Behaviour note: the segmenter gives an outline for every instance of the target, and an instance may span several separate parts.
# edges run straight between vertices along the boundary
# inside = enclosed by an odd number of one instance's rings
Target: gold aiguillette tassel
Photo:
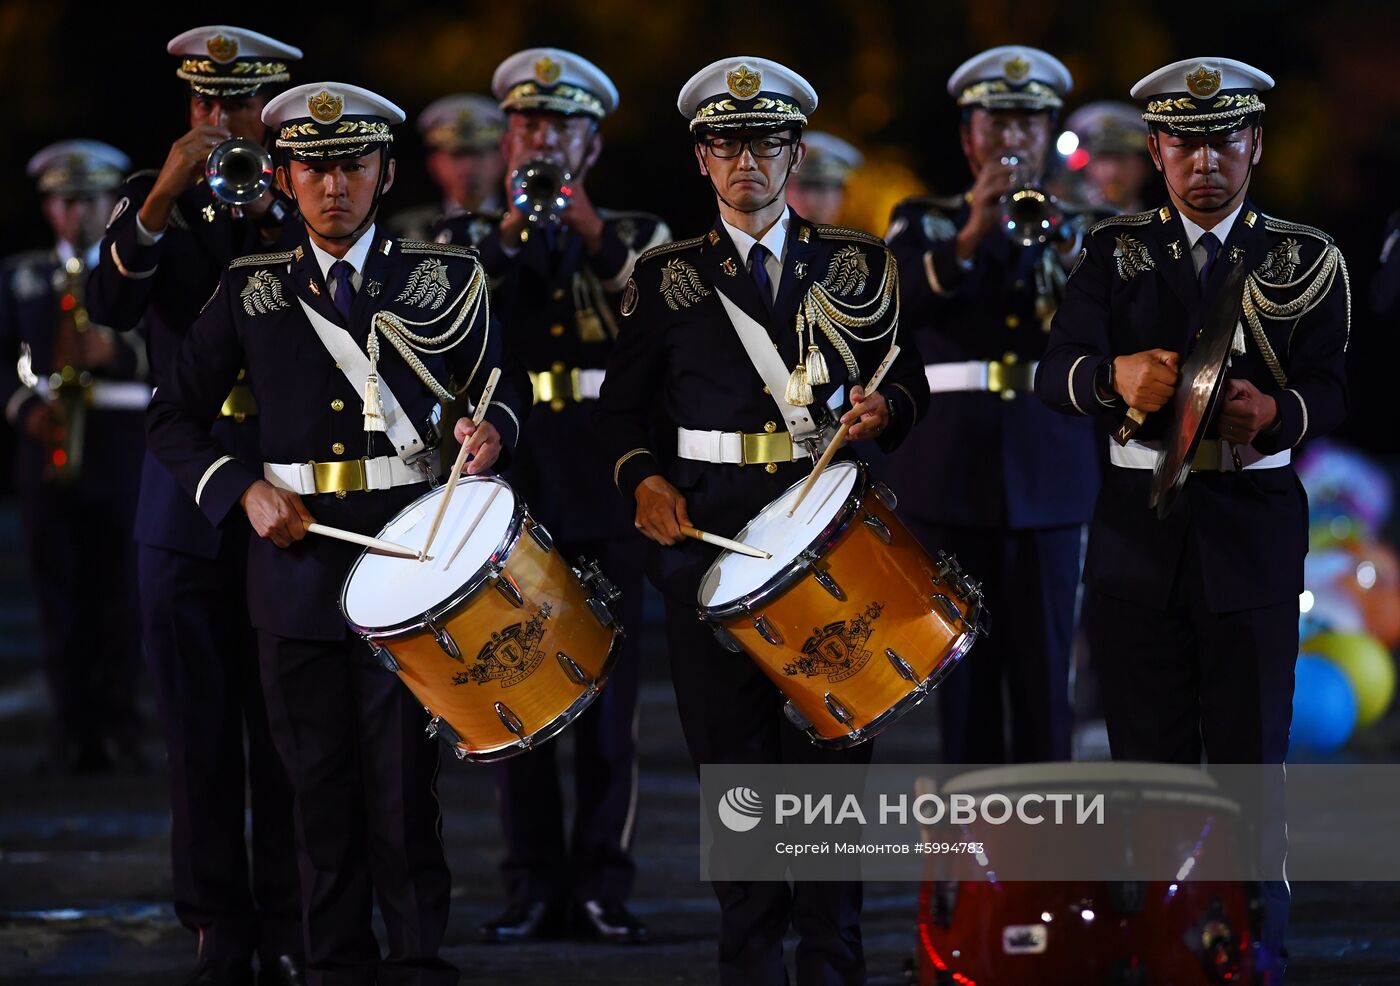
[[[796,406],[806,406],[812,404],[814,399],[812,387],[808,379],[808,372],[804,363],[799,362],[790,374],[784,393],[784,398],[787,403]]]
[[[808,349],[805,363],[806,375],[811,386],[819,386],[830,382],[829,371],[825,356],[814,342]]]
[[[369,432],[386,432],[382,399],[380,393],[377,373],[372,371],[367,376],[364,392],[364,431]]]

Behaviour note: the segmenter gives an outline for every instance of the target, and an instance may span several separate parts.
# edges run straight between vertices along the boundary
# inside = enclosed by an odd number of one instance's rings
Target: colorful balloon
[[[1366,727],[1378,721],[1388,708],[1394,692],[1396,681],[1396,670],[1390,654],[1382,644],[1373,637],[1365,634],[1328,631],[1312,637],[1307,643],[1308,652],[1328,658],[1345,674],[1355,694],[1357,705],[1357,726]]]
[[[1326,658],[1302,652],[1298,658],[1295,668],[1295,689],[1289,738],[1291,750],[1303,749],[1318,752],[1330,752],[1342,746],[1351,735],[1357,718],[1357,702],[1351,686],[1344,674]]]

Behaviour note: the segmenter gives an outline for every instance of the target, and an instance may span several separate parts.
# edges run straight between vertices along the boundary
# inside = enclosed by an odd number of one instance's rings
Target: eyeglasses
[[[706,136],[699,141],[714,157],[722,159],[731,159],[739,157],[747,147],[753,157],[766,159],[777,158],[783,150],[798,143],[798,139],[769,135],[765,135],[744,139],[734,137]]]

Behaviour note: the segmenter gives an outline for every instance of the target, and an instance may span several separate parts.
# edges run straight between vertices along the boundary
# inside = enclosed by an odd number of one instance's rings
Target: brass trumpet
[[[274,173],[273,158],[265,147],[246,138],[234,137],[214,147],[206,159],[204,174],[211,192],[218,200],[230,206],[243,206],[259,200],[272,186]]]
[[[1012,168],[1014,190],[1001,198],[1003,227],[1011,239],[1025,248],[1060,238],[1065,217],[1056,199],[1042,189],[1033,174],[1022,174],[1021,160],[1016,154],[1001,158],[1001,163]]]
[[[568,207],[573,193],[571,173],[562,165],[546,159],[535,159],[512,171],[510,184],[512,204],[526,216],[527,220],[533,223],[552,224],[560,221],[560,216]]]

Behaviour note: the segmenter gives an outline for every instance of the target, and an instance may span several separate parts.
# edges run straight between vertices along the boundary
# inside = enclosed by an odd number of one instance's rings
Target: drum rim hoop
[[[851,491],[826,527],[788,563],[757,588],[722,604],[707,606],[700,602],[699,594],[712,573],[721,562],[722,556],[715,559],[700,580],[696,599],[701,619],[712,623],[725,620],[766,604],[802,579],[810,569],[813,561],[827,554],[833,542],[840,538],[855,520],[859,506],[874,489],[868,466],[858,458],[831,463],[833,467],[845,464],[855,466],[856,479]],[[792,484],[762,508],[735,537],[742,542],[754,520],[806,481],[805,476]]]
[[[458,484],[490,482],[505,488],[514,497],[514,508],[504,536],[493,553],[500,565],[495,566],[488,560],[442,601],[424,609],[415,617],[396,624],[372,627],[363,626],[350,617],[347,607],[347,596],[350,585],[368,551],[364,550],[356,558],[343,582],[339,605],[343,618],[355,633],[368,641],[387,640],[426,630],[429,621],[435,622],[442,613],[456,609],[484,589],[495,571],[504,567],[524,531],[529,512],[523,501],[508,482],[497,476],[462,477]],[[381,534],[400,517],[444,489],[440,486],[423,494],[405,506],[381,527]]]

